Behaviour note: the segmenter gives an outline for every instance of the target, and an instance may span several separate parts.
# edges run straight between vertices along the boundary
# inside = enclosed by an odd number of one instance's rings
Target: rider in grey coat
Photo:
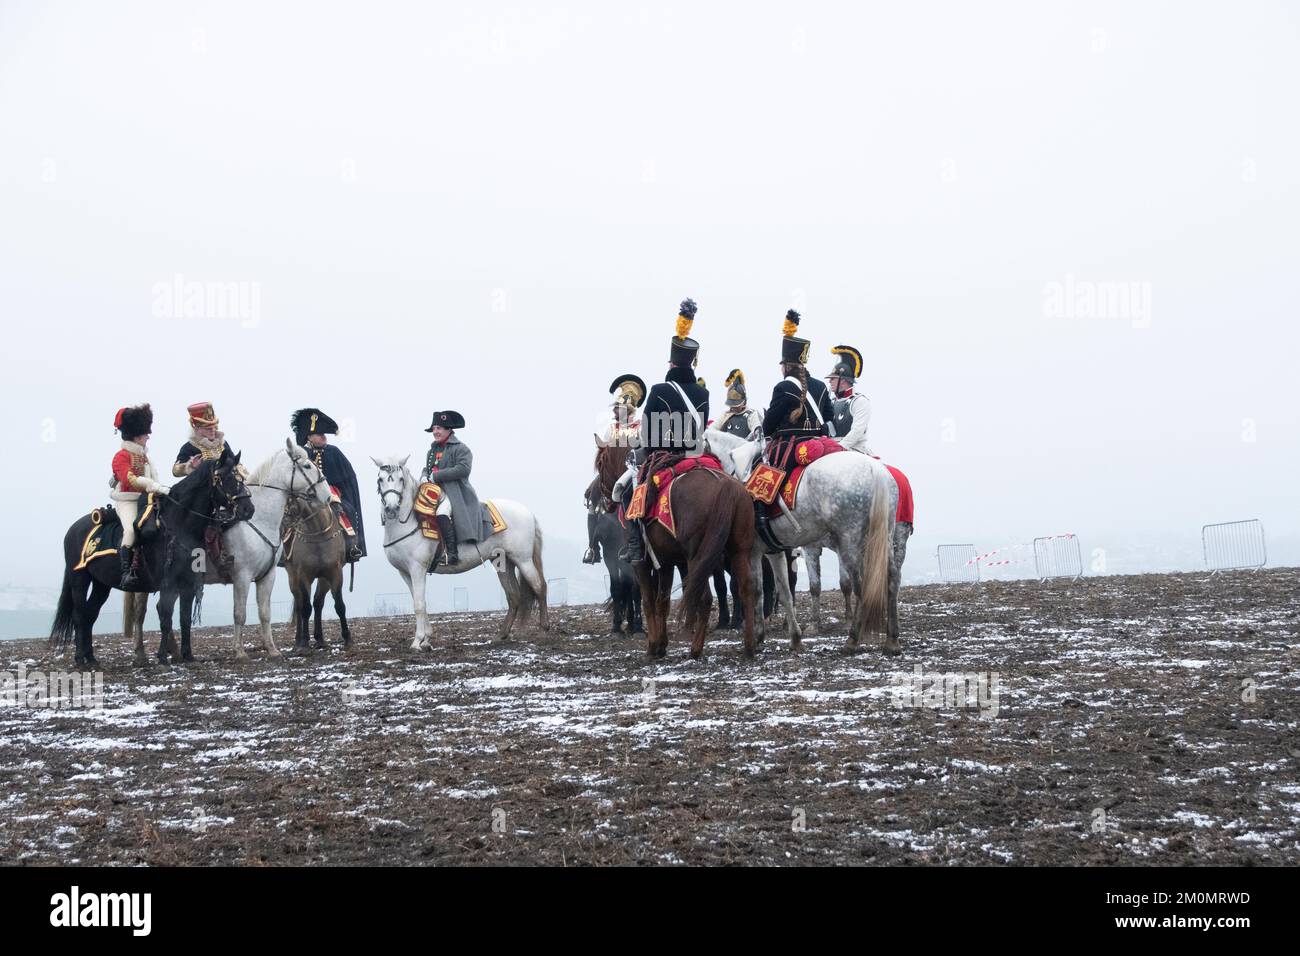
[[[438,508],[439,533],[444,543],[443,561],[449,564],[459,563],[458,542],[477,542],[481,533],[481,507],[476,494],[468,480],[472,467],[473,458],[471,450],[455,434],[454,430],[466,426],[463,417],[455,411],[434,412],[432,425],[425,431],[434,433],[435,440],[429,450],[421,480],[432,481],[440,486],[442,493]]]

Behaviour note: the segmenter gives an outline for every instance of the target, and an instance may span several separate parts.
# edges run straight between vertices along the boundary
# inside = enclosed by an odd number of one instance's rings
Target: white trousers
[[[123,529],[123,536],[121,544],[124,547],[132,547],[135,542],[135,522],[139,514],[138,499],[118,499],[113,503],[121,521]]]

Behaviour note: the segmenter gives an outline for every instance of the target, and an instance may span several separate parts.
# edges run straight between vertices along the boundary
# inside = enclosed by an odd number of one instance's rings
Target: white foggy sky
[[[292,408],[311,403],[357,426],[343,447],[358,471],[371,528],[367,591],[400,590],[383,557],[370,454],[424,453],[431,410],[452,406],[467,415],[478,493],[527,502],[561,549],[586,536],[580,495],[590,475],[591,427],[612,378],[625,370],[661,380],[678,300],[697,298],[701,367],[720,409],[725,372],[744,367],[758,408],[774,385],[783,311],[800,302],[818,376],[841,340],[864,351],[874,448],[913,478],[919,525],[910,562],[930,570],[938,541],[1010,541],[1070,529],[1097,546],[1116,536],[1195,538],[1202,522],[1261,516],[1272,540],[1297,536],[1296,265],[1300,239],[1297,14],[1282,3],[729,4],[613,5],[150,3],[34,3],[0,2],[0,288],[9,466],[0,471],[6,538],[0,583],[56,586],[63,530],[105,497],[116,407],[148,399],[158,411],[152,452],[165,467],[186,435],[185,404],[213,400],[233,444],[253,464],[282,444]],[[175,277],[259,284],[259,322],[154,317],[152,288]],[[1045,316],[1044,287],[1066,279],[1150,283],[1151,323]]]

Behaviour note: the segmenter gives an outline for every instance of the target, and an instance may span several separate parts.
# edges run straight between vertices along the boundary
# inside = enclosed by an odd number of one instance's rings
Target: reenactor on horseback
[[[456,435],[456,430],[465,427],[465,420],[460,413],[448,410],[434,412],[430,427],[426,430],[434,435],[419,482],[431,482],[438,486],[440,492],[436,513],[441,549],[430,566],[430,573],[438,564],[455,565],[459,563],[458,545],[460,541],[476,542],[481,532],[480,502],[468,479],[472,469],[473,457],[471,450]]]
[[[328,435],[338,435],[338,424],[318,408],[303,408],[294,412],[290,422],[297,443],[304,448],[329,485],[335,514],[348,539],[347,561],[356,562],[366,555],[364,532],[359,490],[354,469],[340,449],[328,443]]]
[[[676,323],[676,333],[671,341],[669,367],[664,381],[653,386],[646,400],[640,431],[641,450],[638,456],[639,472],[628,471],[615,488],[616,501],[635,479],[635,474],[647,474],[671,459],[700,455],[703,450],[703,433],[709,416],[709,393],[697,378],[694,370],[698,360],[699,343],[689,336],[698,307],[692,299],[686,299],[681,304]],[[628,520],[626,530],[627,560],[634,562],[646,560],[641,520]]]
[[[816,379],[810,379],[806,366],[810,348],[810,341],[795,336],[801,317],[797,311],[792,309],[787,312],[783,327],[782,355],[781,364],[784,380],[775,386],[769,406],[763,420],[763,433],[769,437],[800,434],[807,435],[827,435],[827,424],[835,415],[827,385]]]
[[[173,477],[184,478],[201,466],[204,461],[217,461],[229,449],[223,432],[218,430],[219,420],[211,403],[201,402],[187,406],[187,411],[191,430],[188,440],[182,445],[172,466]],[[222,579],[228,581],[233,565],[233,559],[221,546],[222,525],[214,519],[205,530],[205,546],[208,552],[215,560]],[[238,468],[241,477],[247,477],[246,471],[241,464]]]
[[[119,550],[121,565],[121,588],[125,590],[135,587],[139,582],[136,566],[135,541],[135,525],[139,512],[139,499],[142,494],[167,494],[170,489],[157,481],[157,474],[147,455],[147,445],[151,432],[153,413],[148,403],[138,406],[120,408],[115,416],[114,427],[122,437],[121,447],[112,460],[111,497],[122,526],[122,538]]]
[[[601,435],[597,436],[598,461],[603,454],[618,454],[604,449],[633,449],[639,445],[639,429],[638,410],[645,401],[647,391],[644,380],[631,373],[618,376],[611,385],[609,391],[616,396],[611,405],[612,418]],[[586,491],[585,500],[588,511],[587,523],[589,539],[589,546],[582,559],[584,564],[595,564],[601,560],[600,547],[595,535],[599,517],[605,505],[601,491],[601,475],[597,474]]]
[[[764,451],[764,461],[775,467],[784,479],[789,467],[789,458],[797,443],[807,438],[827,435],[834,410],[829,391],[825,383],[810,377],[806,366],[811,342],[795,336],[801,317],[797,311],[789,309],[784,320],[781,365],[784,379],[776,385],[762,424],[763,433],[769,440]],[[755,499],[756,526],[759,536],[769,547],[780,548],[770,529],[767,510],[763,502]]]
[[[873,454],[867,444],[867,429],[871,412],[870,400],[864,395],[854,393],[855,383],[862,371],[863,361],[861,353],[851,346],[841,345],[832,348],[831,352],[839,357],[827,380],[834,397],[834,416],[832,422],[835,439],[846,449],[869,455]]]
[[[187,407],[191,430],[189,438],[181,447],[172,468],[173,476],[179,478],[187,477],[206,460],[218,460],[227,448],[224,433],[218,430],[219,421],[211,403],[199,402]]]
[[[748,407],[744,373],[739,369],[732,369],[725,382],[727,389],[725,403],[727,410],[721,418],[709,427],[742,438],[747,438],[762,425],[762,417],[758,411]]]

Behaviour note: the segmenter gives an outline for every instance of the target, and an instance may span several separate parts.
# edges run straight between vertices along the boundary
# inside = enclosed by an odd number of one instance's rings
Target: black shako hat
[[[807,363],[810,347],[809,340],[795,337],[794,333],[798,328],[801,317],[797,311],[791,309],[787,311],[783,325],[782,354],[782,363],[803,365]]]
[[[698,356],[699,342],[687,336],[693,325],[698,305],[691,299],[687,298],[680,305],[675,328],[675,334],[671,342],[670,363],[675,366],[692,368]]]
[[[425,429],[426,432],[431,432],[435,426],[441,426],[450,430],[460,429],[465,427],[465,421],[462,415],[455,411],[448,410],[444,411],[437,411],[433,414],[431,424],[429,428]]]
[[[294,412],[291,418],[291,427],[295,434],[296,442],[300,445],[306,445],[309,434],[317,434],[338,435],[338,425],[333,419],[317,408],[303,408]]]

